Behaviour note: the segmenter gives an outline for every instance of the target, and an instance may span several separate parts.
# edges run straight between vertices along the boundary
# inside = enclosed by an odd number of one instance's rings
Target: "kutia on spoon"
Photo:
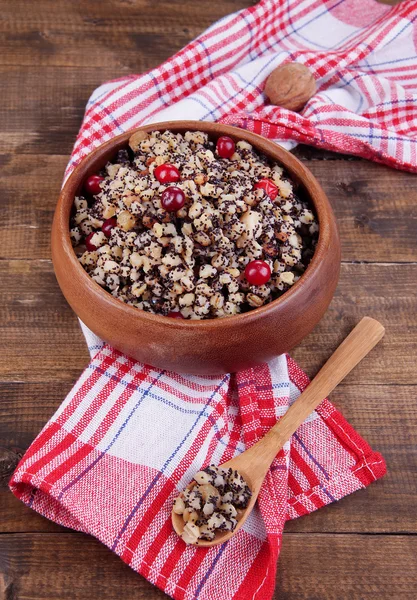
[[[254,507],[263,482],[272,462],[279,451],[301,424],[383,337],[386,329],[377,321],[365,316],[336,350],[309,385],[282,417],[261,440],[239,455],[217,467],[210,467],[196,474],[197,481],[192,481],[176,500],[172,513],[172,522],[174,530],[188,543],[192,543],[204,547],[220,544],[230,539],[243,525]],[[206,539],[199,537],[202,532]],[[233,505],[234,498],[237,503]]]

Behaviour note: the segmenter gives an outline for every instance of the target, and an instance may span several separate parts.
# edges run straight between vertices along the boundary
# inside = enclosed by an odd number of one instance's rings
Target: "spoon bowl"
[[[214,540],[206,540],[200,539],[195,543],[200,547],[208,547],[224,543],[237,533],[247,519],[255,504],[263,482],[272,462],[285,443],[312,412],[322,401],[370,351],[382,338],[385,332],[384,328],[378,321],[365,316],[335,351],[306,389],[290,407],[285,414],[262,439],[242,453],[220,466],[226,469],[231,468],[241,475],[251,490],[252,495],[248,505],[239,515],[237,525],[233,531],[216,531]],[[172,512],[172,525],[178,535],[182,534],[185,525],[182,516]],[[190,489],[197,483],[193,481],[186,487]]]
[[[220,466],[226,469],[231,468],[238,471],[245,480],[250,489],[252,494],[248,506],[244,509],[239,509],[236,517],[237,525],[233,531],[216,531],[214,540],[207,540],[199,539],[196,545],[200,547],[209,547],[224,543],[232,537],[239,530],[246,520],[255,505],[264,477],[260,478],[255,476],[245,468],[246,460],[238,460],[249,451],[247,451]],[[181,515],[172,511],[172,523],[175,531],[180,537],[184,529],[185,524]],[[197,484],[194,480],[185,488],[190,490]]]

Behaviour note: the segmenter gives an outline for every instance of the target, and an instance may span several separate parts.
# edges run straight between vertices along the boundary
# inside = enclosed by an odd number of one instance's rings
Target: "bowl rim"
[[[271,140],[252,132],[234,126],[211,122],[182,120],[153,123],[134,128],[114,137],[95,148],[79,162],[62,186],[56,210],[57,225],[54,220],[53,229],[57,226],[64,235],[60,235],[61,249],[87,286],[92,286],[94,294],[127,318],[143,319],[149,324],[162,325],[172,328],[179,328],[197,331],[212,330],[219,327],[228,329],[252,323],[267,316],[288,304],[295,302],[305,286],[312,282],[329,246],[335,222],[330,203],[325,193],[314,176],[304,164],[292,154]],[[195,131],[201,130],[212,135],[229,135],[249,142],[258,150],[282,165],[292,178],[298,179],[304,187],[315,210],[319,223],[319,236],[314,254],[307,268],[296,283],[281,296],[265,305],[252,310],[223,318],[203,319],[172,319],[145,311],[129,305],[114,297],[90,277],[79,262],[73,248],[70,237],[69,217],[72,204],[80,184],[80,173],[85,177],[97,155],[101,155],[124,139],[127,141],[136,131],[143,130],[148,132],[166,130]],[[295,176],[292,172],[295,166],[299,172]],[[72,197],[71,204],[68,197]]]

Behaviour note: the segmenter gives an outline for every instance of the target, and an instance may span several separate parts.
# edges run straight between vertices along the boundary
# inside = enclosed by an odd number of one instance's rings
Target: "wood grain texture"
[[[417,351],[417,301],[415,290],[417,275],[417,264],[343,264],[340,281],[334,298],[325,316],[315,329],[291,354],[310,375],[314,375],[330,354],[363,316],[370,315],[379,320],[386,328],[386,336],[374,351],[371,358],[367,357],[345,381],[361,381],[365,383],[381,383],[416,384],[415,356]],[[75,316],[65,301],[57,285],[50,261],[4,260],[0,262],[0,277],[3,284],[0,294],[1,309],[0,334],[7,360],[0,365],[0,381],[26,381],[31,382],[55,379],[65,381],[74,380],[87,363],[88,353]]]
[[[415,200],[415,175],[394,171],[384,166],[362,161],[358,169],[358,161],[337,160],[330,161],[305,159],[299,150],[298,155],[319,181],[333,206],[339,227],[342,246],[342,260],[346,262],[412,262],[416,260],[417,218],[417,204]],[[42,147],[42,153],[26,155],[23,165],[19,155],[20,150],[18,145],[14,151],[0,155],[2,175],[0,183],[0,192],[2,199],[2,219],[0,223],[0,232],[3,242],[0,249],[0,256],[7,258],[19,258],[42,259],[50,258],[50,229],[62,179],[70,148],[62,155],[44,153],[47,148]],[[73,136],[81,118],[81,114],[74,125],[74,132],[60,133],[73,142]],[[20,206],[18,223],[15,218],[15,206]],[[59,135],[52,132],[49,137]],[[22,187],[22,176],[26,183]]]
[[[283,546],[279,562],[277,585],[274,600],[327,600],[389,600],[400,598],[404,600],[415,600],[415,592],[417,561],[417,538],[410,536],[383,536],[310,534],[284,534]],[[104,600],[113,600],[122,594],[125,600],[157,600],[168,597],[135,573],[99,542],[90,537],[78,533],[35,534],[12,534],[0,537],[0,592],[6,600],[90,600],[95,597]],[[295,568],[300,562],[301,556],[303,568]],[[52,564],[54,576],[50,577]]]
[[[102,81],[154,67],[221,16],[254,3],[249,0],[215,0],[197,3],[192,0],[106,0],[66,1],[0,0],[0,76],[2,81],[0,111],[0,201],[3,215],[0,221],[0,346],[0,533],[0,598],[7,600],[115,599],[122,591],[126,600],[156,600],[165,596],[132,571],[98,542],[54,525],[21,504],[7,490],[6,483],[15,463],[60,403],[89,359],[76,318],[61,296],[51,268],[49,240],[52,217],[62,177],[89,95]],[[367,313],[382,321],[387,330],[386,337],[330,397],[355,427],[387,460],[388,474],[383,480],[307,517],[288,523],[280,562],[276,597],[282,600],[414,599],[417,576],[416,553],[417,438],[416,377],[417,333],[415,292],[417,277],[415,176],[346,156],[299,145],[295,152],[322,184],[336,212],[342,240],[343,267],[340,285],[329,311],[313,333],[292,354],[312,377],[353,326]]]

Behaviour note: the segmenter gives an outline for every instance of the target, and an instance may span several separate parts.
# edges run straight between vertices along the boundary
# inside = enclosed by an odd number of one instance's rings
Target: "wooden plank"
[[[367,383],[413,384],[417,383],[417,374],[415,368],[415,355],[417,348],[417,324],[413,321],[416,313],[415,285],[417,274],[415,264],[379,264],[342,264],[340,281],[334,298],[325,316],[311,334],[296,348],[290,353],[295,359],[312,377],[331,353],[341,342],[362,316],[369,315],[379,320],[386,328],[386,335],[369,356],[364,359],[351,375],[346,378],[345,383],[356,381]]]
[[[103,81],[156,66],[220,16],[253,3],[248,0],[214,0],[203,5],[190,0],[117,2],[106,0],[78,3],[20,0],[3,4],[0,28],[0,74],[3,94],[0,110],[0,162],[4,176],[0,190],[2,205],[2,256],[12,259],[49,259],[49,229],[62,174],[91,91]],[[293,354],[312,375],[354,323],[365,313],[379,317],[389,327],[386,341],[332,397],[352,423],[387,458],[389,473],[384,480],[308,517],[289,524],[280,563],[278,594],[280,599],[347,598],[415,598],[416,571],[416,536],[306,535],[311,531],[416,532],[414,502],[416,487],[414,385],[390,385],[394,382],[416,384],[414,359],[416,349],[414,288],[417,273],[411,265],[344,265],[339,291],[327,315],[317,329]],[[8,492],[5,483],[17,459],[60,402],[89,358],[76,319],[59,293],[48,262],[29,264],[27,260],[11,260],[0,264],[2,284],[1,335],[5,360],[0,376],[5,382],[0,388],[0,531],[46,531],[49,535],[0,535],[0,597],[36,599],[116,598],[122,589],[126,599],[149,599],[165,597],[92,538],[66,532],[25,507]],[[416,212],[412,176],[362,161],[303,147],[296,151],[321,181],[335,207],[340,226],[344,261],[415,262]],[[7,383],[22,380],[30,383]]]
[[[327,313],[316,328],[291,354],[311,376],[360,319],[367,314],[380,320],[386,327],[386,337],[346,380],[367,383],[417,383],[417,373],[415,367],[415,355],[417,348],[417,333],[415,284],[417,275],[417,264],[382,264],[378,265],[344,264],[338,289]],[[0,293],[2,317],[0,323],[0,333],[4,351],[8,357],[7,364],[0,365],[0,381],[41,381],[46,380],[67,381],[76,377],[87,363],[88,354],[75,316],[60,293],[49,261],[6,261],[0,261],[0,275],[3,285]]]
[[[416,536],[393,536],[284,534],[283,547],[278,565],[277,585],[274,596],[274,600],[351,599],[371,600],[415,599],[417,540]],[[0,536],[0,587],[5,599],[46,600],[85,600],[93,598],[104,600],[114,600],[123,591],[123,598],[127,600],[155,600],[167,597],[126,565],[98,541],[82,534],[63,533],[59,535],[47,534],[8,534]]]
[[[342,249],[342,260],[349,261],[392,262],[416,262],[417,208],[415,200],[415,177],[409,173],[402,173],[371,162],[337,161],[328,162],[322,161],[306,161],[307,165],[323,187],[334,209],[339,227]]]
[[[51,153],[69,155],[80,124],[86,103],[93,90],[106,81],[135,73],[143,73],[163,62],[220,17],[251,4],[249,0],[213,0],[202,10],[199,4],[191,1],[161,2],[150,3],[145,0],[133,2],[84,2],[81,10],[78,4],[59,0],[52,5],[46,0],[34,3],[29,0],[18,0],[15,4],[4,3],[0,28],[0,78],[2,82],[2,104],[0,108],[0,154]]]
[[[55,206],[59,193],[64,172],[67,162],[67,157],[41,155],[37,157],[25,157],[23,163],[19,156],[10,155],[3,161],[2,170],[2,180],[0,184],[0,196],[2,200],[2,210],[3,218],[0,224],[0,232],[3,242],[0,257],[40,259],[50,259],[50,233]],[[21,185],[23,176],[26,185]],[[14,274],[18,277],[18,271]]]
[[[15,381],[25,380],[38,381],[54,379],[58,381],[75,379],[88,362],[89,355],[76,318],[60,292],[54,276],[51,261],[33,261],[0,261],[0,271],[3,286],[0,293],[2,318],[0,328],[3,350],[8,355],[8,360],[0,366],[0,378]]]
[[[411,262],[416,260],[417,216],[417,205],[415,201],[415,175],[397,172],[385,167],[364,161],[352,162],[332,161],[330,167],[328,161],[311,161],[306,162],[325,190],[334,208],[339,226],[342,244],[342,256],[344,261],[350,262],[354,261]],[[50,258],[50,227],[64,171],[68,160],[67,156],[41,154],[37,155],[26,155],[23,164],[20,156],[9,155],[3,159],[0,193],[3,198],[2,218],[0,228],[3,241],[0,256],[14,258]],[[19,218],[16,220],[16,206],[19,206]],[[22,187],[22,176],[26,183]]]
[[[388,465],[388,473],[383,480],[309,516],[287,524],[288,531],[307,532],[349,532],[386,533],[417,532],[417,522],[415,518],[415,499],[417,495],[417,457],[415,451],[415,433],[417,429],[417,414],[411,401],[416,395],[416,386],[360,385],[352,382],[348,385],[342,385],[333,393],[331,398],[345,416],[374,449],[382,453]],[[46,422],[59,406],[73,382],[69,380],[64,382],[55,381],[25,384],[0,384],[0,515],[0,532],[54,531],[59,529],[26,507],[12,496],[7,487],[7,482],[19,459]]]
[[[88,99],[95,88],[105,81],[122,76],[119,69],[108,69],[105,73],[96,68],[54,67],[46,66],[21,67],[17,66],[0,67],[0,78],[6,93],[2,94],[4,101],[0,115],[2,116],[0,129],[1,133],[0,154],[6,154],[5,160],[10,160],[10,154],[22,155],[29,153],[40,155],[44,153],[69,156],[76,137]],[[20,167],[25,169],[24,162],[20,160]]]
[[[142,0],[131,2],[92,1],[84,2],[81,10],[79,4],[59,0],[52,3],[47,0],[42,0],[34,3],[30,0],[19,0],[12,4],[4,2],[0,31],[3,35],[0,45],[0,64],[37,67],[43,65],[94,67],[102,70],[117,69],[121,75],[125,72],[142,72],[159,63],[181,48],[220,17],[251,4],[250,0],[214,0],[206,4],[203,11],[200,4],[189,1],[160,1],[153,3]]]
[[[278,600],[360,600],[390,600],[394,599],[415,600],[417,576],[417,561],[416,557],[417,541],[416,536],[386,536],[306,534],[298,535],[284,534],[282,552],[278,565],[277,586],[274,599]]]
[[[153,600],[167,598],[165,594],[155,588],[121,561],[118,557],[98,541],[84,534],[62,533],[58,535],[50,534],[17,534],[0,536],[0,596],[6,600],[18,598],[22,600],[89,600],[93,598],[104,600],[113,600],[121,595],[126,600]]]

